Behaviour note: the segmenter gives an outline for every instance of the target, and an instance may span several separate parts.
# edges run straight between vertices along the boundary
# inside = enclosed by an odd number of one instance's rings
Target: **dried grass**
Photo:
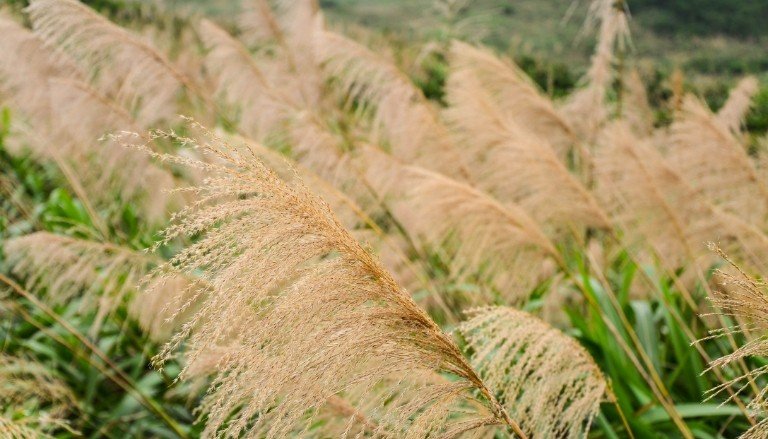
[[[554,236],[561,235],[565,232],[581,235],[586,227],[610,228],[610,221],[589,192],[568,170],[547,141],[521,125],[525,121],[510,115],[497,105],[496,100],[473,78],[471,72],[452,72],[447,85],[448,99],[451,105],[445,115],[457,133],[465,160],[469,165],[476,186],[506,204],[519,205]]]
[[[489,51],[473,47],[467,44],[456,41],[451,44],[450,59],[451,72],[447,86],[448,100],[452,102],[451,92],[454,88],[465,86],[461,81],[470,79],[483,90],[475,90],[489,97],[505,119],[510,119],[529,130],[539,138],[546,140],[554,148],[559,158],[564,159],[577,140],[573,129],[555,107],[554,103],[540,92],[532,80],[511,61],[497,57]]]
[[[469,347],[473,352],[471,362],[485,382],[497,391],[500,400],[512,417],[519,421],[523,430],[533,438],[585,438],[607,392],[607,383],[599,368],[584,348],[571,338],[530,314],[507,307],[492,307],[472,310],[468,313],[472,319],[460,324],[459,331],[467,340]]]
[[[453,178],[466,180],[469,174],[456,147],[452,142],[447,130],[439,121],[437,113],[411,81],[395,64],[355,42],[335,33],[325,32],[318,40],[319,51],[327,77],[338,79],[338,86],[348,98],[361,108],[372,108],[374,113],[374,129],[371,142],[380,145],[386,145],[398,159],[440,172]]]
[[[739,81],[737,85],[731,92],[728,99],[718,112],[717,117],[718,121],[732,132],[736,134],[740,132],[746,116],[752,105],[752,99],[759,90],[759,83],[756,77],[748,76]]]
[[[204,186],[194,189],[200,200],[180,214],[164,234],[167,241],[186,234],[202,234],[200,239],[176,255],[155,274],[161,278],[198,273],[207,286],[201,308],[155,359],[162,364],[183,341],[191,365],[218,346],[227,346],[228,352],[216,365],[217,373],[201,406],[208,418],[203,436],[285,437],[297,428],[305,433],[315,413],[332,397],[354,390],[383,410],[376,432],[377,437],[392,429],[400,437],[435,437],[460,425],[513,424],[454,344],[396,283],[376,259],[349,235],[328,206],[300,184],[289,185],[262,164],[253,152],[230,147],[209,133],[203,144],[171,133],[155,132],[154,137],[169,138],[212,154],[227,165],[206,164],[168,156],[164,158],[203,168],[211,173]],[[447,384],[413,383],[406,387],[417,389],[419,397],[406,402],[388,392],[375,391],[392,379],[396,382],[436,372],[450,373],[457,380]],[[482,396],[478,406],[471,406],[473,388]],[[475,411],[465,413],[468,403]]]
[[[188,79],[182,74],[156,49],[143,39],[112,23],[80,2],[73,0],[34,0],[26,10],[33,25],[34,32],[49,45],[70,56],[88,76],[96,88],[124,106],[145,126],[168,119],[178,113],[177,100],[185,88],[190,89],[194,88]]]
[[[756,225],[761,229],[765,228],[768,212],[768,185],[758,174],[751,158],[747,154],[746,149],[709,109],[706,104],[691,96],[684,98],[681,110],[671,128],[671,144],[666,155],[671,166],[695,188],[706,194],[710,201],[730,213]]]
[[[558,258],[558,253],[554,245],[537,224],[522,208],[511,204],[503,205],[493,198],[469,185],[423,168],[405,165],[376,150],[368,149],[366,159],[368,180],[409,235],[420,240],[428,247],[438,248],[444,245],[451,254],[450,263],[454,275],[459,279],[470,279],[478,277],[496,288],[498,294],[512,303],[517,303],[526,298],[537,279],[538,269],[545,258]]]

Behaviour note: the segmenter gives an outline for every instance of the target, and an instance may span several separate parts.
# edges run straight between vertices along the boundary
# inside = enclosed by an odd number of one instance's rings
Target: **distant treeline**
[[[657,32],[667,34],[710,35],[717,33],[739,38],[753,38],[768,35],[768,29],[764,22],[768,16],[768,0],[629,0],[630,8],[637,18]]]

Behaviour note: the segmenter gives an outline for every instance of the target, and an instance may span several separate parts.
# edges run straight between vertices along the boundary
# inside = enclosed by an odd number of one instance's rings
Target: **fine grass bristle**
[[[192,163],[187,160],[164,158],[200,167],[211,173],[204,186],[193,189],[201,198],[181,214],[164,233],[164,243],[189,233],[203,236],[158,269],[154,276],[163,279],[183,274],[201,277],[198,285],[204,291],[199,309],[155,360],[161,365],[184,343],[184,355],[193,365],[213,348],[226,347],[228,353],[216,364],[213,382],[201,406],[208,416],[204,436],[236,435],[281,437],[298,428],[302,431],[310,425],[314,413],[323,408],[329,398],[354,391],[382,411],[375,428],[409,437],[433,437],[452,428],[452,424],[473,425],[499,424],[517,428],[461,354],[458,348],[400,287],[376,259],[350,236],[329,208],[298,181],[288,184],[267,168],[247,145],[234,149],[208,132],[202,143],[167,132],[155,132],[151,135],[194,146],[219,159],[221,164]],[[405,385],[405,389],[418,389],[419,396],[406,402],[388,392],[376,392],[390,381],[403,383],[402,373],[415,377],[423,374],[448,373],[457,381],[437,384],[416,380]],[[474,388],[485,401],[472,409],[470,393]]]
[[[500,402],[505,406],[512,417],[519,420],[524,431],[534,438],[583,438],[588,432],[591,424],[599,410],[600,403],[606,395],[607,384],[602,373],[586,350],[575,341],[532,315],[507,307],[492,307],[469,310],[468,315],[472,318],[460,324],[459,331],[467,340],[469,348],[473,350],[471,362],[484,380],[498,392]]]

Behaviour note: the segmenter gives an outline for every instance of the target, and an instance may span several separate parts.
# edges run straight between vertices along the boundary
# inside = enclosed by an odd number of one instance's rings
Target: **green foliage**
[[[732,1],[728,0],[632,0],[628,2],[633,12],[641,23],[649,26],[656,31],[667,35],[671,34],[704,35],[720,34],[742,38],[755,38],[768,34],[768,29],[765,25],[765,18],[768,14],[768,1],[764,0]]]
[[[33,359],[55,373],[75,395],[76,403],[67,429],[57,430],[56,437],[133,438],[174,438],[199,434],[191,408],[194,404],[195,393],[189,393],[186,385],[172,385],[180,369],[177,363],[169,363],[161,373],[151,367],[150,359],[159,349],[128,315],[126,307],[122,306],[106,320],[94,312],[83,313],[79,299],[51,308],[20,296],[4,282],[0,284],[0,348],[3,353]],[[3,239],[24,234],[34,228],[66,235],[90,238],[97,235],[90,217],[80,201],[60,185],[60,176],[53,170],[42,167],[29,157],[14,157],[6,152],[4,143],[11,116],[7,109],[0,112],[0,165],[4,176],[11,177],[16,184],[14,195],[17,204],[0,202],[0,273],[8,273],[2,250]],[[117,232],[138,248],[144,248],[152,240],[148,232],[138,225],[140,219],[136,216],[134,207],[126,204],[123,225]],[[33,207],[25,218],[17,208],[22,202]],[[81,341],[87,339],[94,344],[90,346]],[[98,331],[94,333],[94,325],[98,322]]]
[[[660,405],[646,378],[639,372],[644,369],[647,374],[656,373],[674,401],[674,408],[697,438],[735,437],[749,426],[736,404],[701,403],[703,393],[719,383],[711,373],[705,373],[707,366],[691,344],[690,332],[697,338],[707,337],[706,329],[697,322],[697,314],[686,305],[679,290],[671,286],[672,281],[660,276],[649,267],[639,267],[625,253],[618,257],[607,274],[608,286],[593,276],[579,254],[573,254],[573,261],[579,265],[581,289],[587,300],[585,308],[568,308],[573,333],[590,352],[609,378],[617,403],[604,403],[594,437],[627,437],[625,419],[636,438],[663,438],[680,437],[679,431],[672,421],[667,409]],[[711,353],[728,351],[722,340],[714,340],[704,345]],[[648,286],[640,291],[652,297],[636,299],[632,290],[639,284]]]
[[[758,134],[764,134],[768,129],[768,87],[764,84],[756,95],[753,100],[753,105],[751,110],[748,114],[746,120],[746,127],[751,133]]]
[[[448,63],[444,55],[437,53],[432,53],[422,61],[420,74],[413,78],[414,82],[422,91],[426,98],[445,104],[444,98],[445,94],[445,84],[449,71]]]
[[[566,64],[558,62],[547,62],[529,55],[521,55],[514,60],[527,75],[536,82],[540,89],[545,90],[551,97],[558,98],[568,95],[576,85],[577,80],[577,76]]]

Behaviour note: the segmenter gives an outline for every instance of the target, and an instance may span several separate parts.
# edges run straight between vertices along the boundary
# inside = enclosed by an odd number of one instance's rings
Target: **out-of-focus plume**
[[[456,41],[452,43],[450,55],[451,76],[465,78],[470,76],[483,88],[487,95],[504,115],[530,130],[539,137],[548,141],[559,155],[563,159],[576,141],[576,136],[568,122],[564,119],[549,98],[541,94],[534,83],[511,61],[497,57],[489,51],[476,48],[461,42]],[[456,85],[461,85],[460,81],[453,81]],[[451,81],[447,87],[451,88]]]
[[[739,133],[742,125],[752,103],[752,99],[759,90],[759,83],[756,77],[748,76],[739,81],[736,87],[732,89],[727,100],[721,109],[717,112],[717,120],[726,127],[733,133]]]
[[[374,113],[374,135],[372,141],[380,145],[387,145],[393,155],[404,161],[437,171],[454,178],[467,179],[469,174],[445,127],[439,122],[437,113],[426,100],[421,92],[398,67],[386,59],[355,42],[335,33],[325,32],[319,42],[321,56],[328,76],[339,80],[339,85],[349,100],[362,108],[372,108]]]
[[[621,52],[625,51],[629,36],[629,29],[627,16],[626,3],[621,0],[593,0],[590,6],[586,27],[592,27],[595,23],[599,23],[597,45],[593,54],[590,67],[584,79],[586,83],[584,87],[571,95],[562,110],[582,140],[593,142],[602,126],[611,116],[611,112],[605,102],[615,76],[614,64],[617,49]]]
[[[586,227],[610,227],[610,221],[588,191],[566,168],[547,141],[522,127],[514,116],[500,109],[485,89],[476,80],[470,71],[454,71],[448,80],[447,91],[450,106],[445,113],[447,119],[456,130],[463,155],[472,172],[473,180],[478,187],[506,204],[519,205],[554,236],[565,232],[580,235]]]
[[[675,170],[681,174],[691,186],[703,192],[715,205],[720,206],[728,212],[764,229],[768,215],[768,185],[758,174],[752,160],[748,155],[746,149],[726,126],[709,109],[705,103],[691,96],[687,96],[670,132],[671,144],[666,155],[669,162]]]
[[[158,51],[143,39],[116,25],[81,3],[73,0],[33,0],[27,10],[35,33],[48,44],[65,53],[75,60],[83,71],[87,72],[90,80],[98,90],[119,102],[145,126],[175,116],[178,112],[177,105],[180,94],[186,89],[193,97],[198,89]]]
[[[545,258],[558,256],[556,248],[532,218],[521,208],[513,204],[504,205],[476,188],[427,169],[403,164],[373,149],[366,150],[367,178],[400,223],[410,235],[423,241],[426,246],[437,247],[445,246],[452,255],[450,263],[457,276],[478,277],[495,286],[498,294],[512,302],[525,300],[536,280],[538,269]]]

